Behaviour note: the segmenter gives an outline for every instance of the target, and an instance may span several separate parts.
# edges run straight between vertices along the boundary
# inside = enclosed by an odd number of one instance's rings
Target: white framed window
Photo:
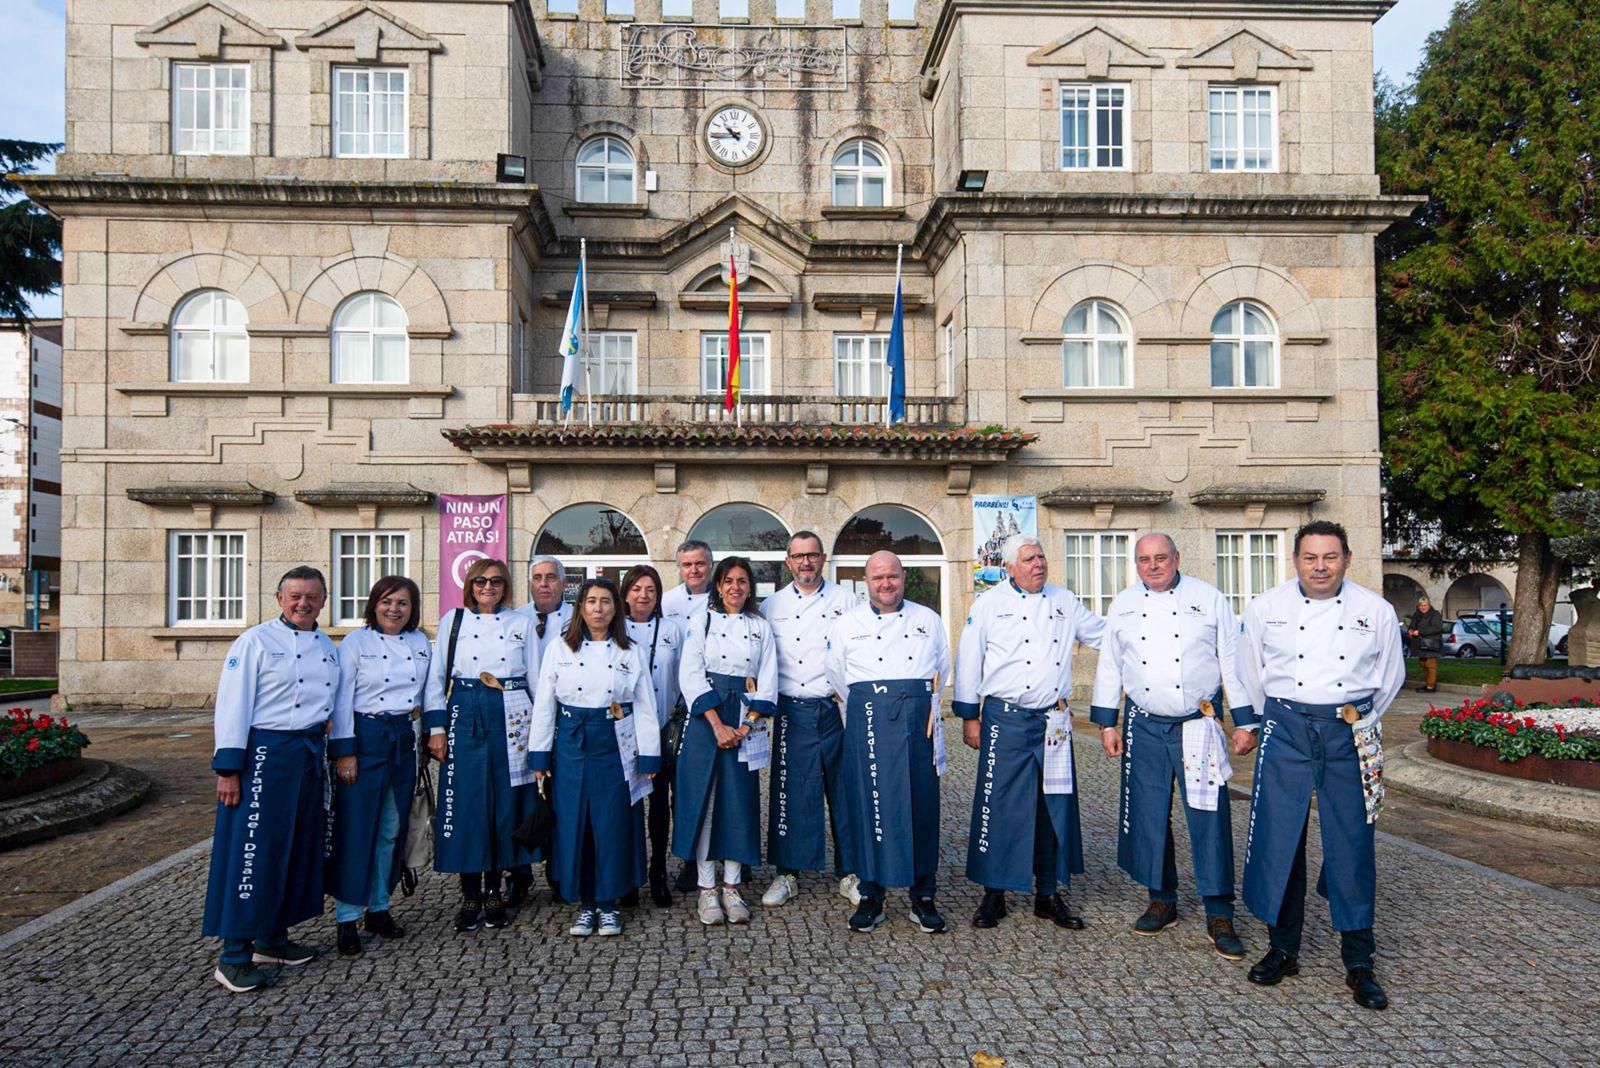
[[[1129,165],[1128,139],[1130,126],[1129,115],[1130,88],[1127,84],[1104,83],[1063,83],[1060,87],[1061,131],[1061,169],[1127,169]]]
[[[1132,534],[1125,532],[1086,531],[1065,533],[1065,585],[1092,611],[1103,616],[1108,611],[1113,597],[1132,581]]]
[[[636,393],[636,331],[602,331],[589,333],[588,368],[593,393],[609,395]]]
[[[1213,319],[1210,355],[1213,388],[1276,388],[1279,339],[1276,325],[1265,308],[1252,301],[1234,301],[1221,308]]]
[[[770,335],[766,333],[748,333],[740,331],[740,394],[764,394],[770,392]],[[727,333],[708,333],[701,334],[702,393],[721,394],[725,391],[729,356]]]
[[[940,341],[942,352],[942,363],[945,373],[945,392],[947,396],[954,396],[956,387],[953,316],[944,321],[940,330]]]
[[[408,71],[403,68],[375,67],[335,67],[334,74],[333,134],[335,155],[341,157],[404,157],[408,155]]]
[[[533,370],[527,344],[528,330],[527,321],[519,309],[513,324],[512,351],[513,365],[515,369],[515,393],[525,394],[533,392]]]
[[[249,378],[247,316],[241,301],[226,292],[208,289],[196,291],[183,299],[174,312],[171,331],[171,377],[173,381],[221,381],[244,382]]]
[[[591,138],[580,147],[576,156],[576,195],[579,202],[626,204],[635,201],[635,156],[623,139],[609,135]]]
[[[1132,338],[1127,322],[1120,309],[1103,300],[1091,299],[1077,304],[1063,321],[1063,382],[1067,388],[1119,388],[1132,386]]]
[[[245,619],[244,575],[245,571],[245,533],[225,531],[171,531],[169,536],[168,615],[170,626],[185,626],[218,623],[243,623]]]
[[[888,387],[886,361],[889,336],[885,334],[835,335],[835,391],[842,396],[884,396]]]
[[[406,316],[398,302],[385,294],[367,291],[353,294],[340,304],[334,315],[331,340],[332,360],[332,381],[338,383],[402,383],[408,381],[408,341]]]
[[[1271,86],[1213,85],[1208,90],[1209,134],[1208,168],[1214,172],[1258,171],[1267,172],[1276,170],[1277,119],[1276,88]]]
[[[172,151],[176,154],[247,154],[249,150],[249,66],[241,64],[175,63],[172,77]]]
[[[1235,613],[1241,614],[1250,599],[1272,588],[1281,580],[1283,535],[1276,531],[1263,532],[1253,531],[1241,532],[1219,531],[1215,534],[1217,586],[1226,597]]]
[[[890,203],[890,171],[887,154],[881,146],[868,139],[855,139],[845,143],[836,154],[832,162],[832,202],[835,206],[854,207],[881,207]]]
[[[372,586],[381,578],[392,575],[407,576],[409,539],[407,532],[361,531],[335,531],[332,536],[333,588],[330,592],[333,606],[332,625],[360,625],[364,620],[364,607]]]

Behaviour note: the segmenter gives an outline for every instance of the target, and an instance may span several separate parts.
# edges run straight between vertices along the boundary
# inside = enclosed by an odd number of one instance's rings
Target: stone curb
[[[145,774],[132,768],[86,758],[84,772],[75,779],[0,805],[0,852],[96,825],[135,807],[150,793],[151,782]]]
[[[1384,783],[1404,793],[1470,813],[1555,830],[1600,834],[1600,793],[1490,774],[1452,765],[1427,753],[1425,740],[1413,742],[1388,754]]]

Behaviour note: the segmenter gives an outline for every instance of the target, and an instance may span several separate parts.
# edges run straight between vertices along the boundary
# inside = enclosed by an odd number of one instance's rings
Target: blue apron
[[[672,852],[684,860],[695,860],[697,842],[709,803],[714,799],[708,859],[737,862],[754,866],[760,863],[760,806],[759,773],[738,760],[739,748],[717,749],[713,731],[703,715],[690,715],[682,736],[675,771]],[[736,728],[742,723],[745,678],[713,673],[707,676],[720,701],[718,711],[724,725]]]
[[[1277,924],[1293,862],[1307,821],[1312,791],[1316,791],[1324,859],[1316,890],[1329,900],[1333,927],[1339,931],[1369,929],[1374,923],[1376,882],[1374,826],[1366,822],[1365,802],[1353,732],[1334,705],[1309,705],[1269,697],[1264,703],[1244,867],[1243,900],[1252,913],[1270,925]],[[1371,697],[1352,703],[1363,717],[1372,709]]]
[[[845,874],[842,857],[848,854],[842,838],[844,830],[841,815],[848,806],[839,768],[845,734],[837,704],[830,698],[796,698],[779,696],[779,714],[773,724],[773,761],[769,776],[768,844],[769,860],[779,868],[795,870],[819,870],[826,867],[826,835],[829,819],[825,819],[824,802],[833,827],[836,874]]]
[[[846,827],[844,865],[864,882],[890,887],[908,887],[937,871],[940,815],[939,779],[933,763],[933,743],[926,730],[933,700],[929,679],[853,683],[849,689],[841,770],[847,796],[839,822]]]
[[[241,802],[231,809],[218,802],[201,935],[229,939],[268,939],[296,924],[320,915],[323,909],[323,848],[325,828],[324,790],[325,786],[324,725],[302,731],[250,728],[244,769],[240,772]]]
[[[379,824],[385,797],[391,797],[399,818],[388,882],[391,892],[399,882],[403,869],[411,803],[417,777],[416,738],[409,713],[367,715],[355,714],[354,721],[358,777],[354,783],[335,782],[328,840],[329,855],[324,877],[326,892],[336,900],[354,905],[366,905],[370,890]]]
[[[966,873],[968,879],[988,889],[1028,892],[1034,889],[1034,846],[1038,806],[1043,786],[1043,747],[1048,709],[1028,709],[988,696],[982,702],[979,763],[972,810]],[[1070,887],[1070,875],[1084,873],[1077,789],[1082,787],[1073,759],[1074,794],[1043,794],[1056,846],[1055,880],[1064,888]]]
[[[590,902],[610,902],[641,885],[646,878],[642,807],[633,805],[622,766],[612,717],[608,708],[583,708],[561,704],[556,717],[552,783],[552,803],[556,817],[550,872],[565,897]],[[631,704],[621,705],[626,715],[632,712]]]
[[[1128,700],[1124,718],[1121,799],[1117,832],[1117,862],[1134,880],[1154,891],[1162,888],[1167,873],[1168,843],[1173,838],[1170,818],[1173,788],[1176,779],[1190,835],[1197,890],[1203,896],[1232,896],[1234,889],[1233,845],[1229,795],[1226,785],[1218,786],[1218,806],[1213,812],[1189,807],[1183,783],[1183,724],[1202,715],[1198,712],[1179,717],[1153,716]]]
[[[535,853],[521,849],[512,841],[512,833],[533,808],[534,785],[511,786],[502,693],[475,679],[456,678],[447,703],[447,755],[438,775],[435,821],[435,870],[444,873],[494,872],[540,859]],[[520,677],[500,680],[506,690],[526,689],[526,680]]]

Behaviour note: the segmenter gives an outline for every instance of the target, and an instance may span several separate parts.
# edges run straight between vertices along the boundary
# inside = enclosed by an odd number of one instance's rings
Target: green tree
[[[58,289],[61,279],[60,250],[61,222],[23,196],[11,175],[33,172],[39,163],[63,147],[59,144],[0,139],[0,215],[0,317],[22,319],[30,316],[30,299],[48,295]]]
[[[1378,170],[1389,192],[1427,194],[1429,202],[1379,240],[1382,421],[1391,534],[1408,523],[1436,529],[1443,544],[1471,559],[1515,554],[1517,569],[1513,606],[1518,622],[1509,656],[1514,663],[1539,663],[1564,565],[1551,540],[1572,531],[1551,509],[1555,494],[1597,483],[1600,459],[1600,247],[1594,210],[1600,149],[1600,8],[1590,0],[1470,0],[1457,6],[1447,26],[1431,36],[1415,84],[1407,94],[1384,88],[1378,96]]]

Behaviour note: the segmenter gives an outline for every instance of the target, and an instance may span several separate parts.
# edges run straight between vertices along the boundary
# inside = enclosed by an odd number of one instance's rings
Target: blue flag
[[[886,361],[889,378],[888,399],[890,423],[902,421],[906,418],[905,403],[905,349],[901,284],[897,273],[896,288]]]
[[[566,322],[558,346],[558,355],[564,359],[560,398],[560,407],[563,414],[569,412],[572,406],[575,386],[579,373],[579,361],[582,344],[582,314],[586,299],[584,259],[580,259]]]

